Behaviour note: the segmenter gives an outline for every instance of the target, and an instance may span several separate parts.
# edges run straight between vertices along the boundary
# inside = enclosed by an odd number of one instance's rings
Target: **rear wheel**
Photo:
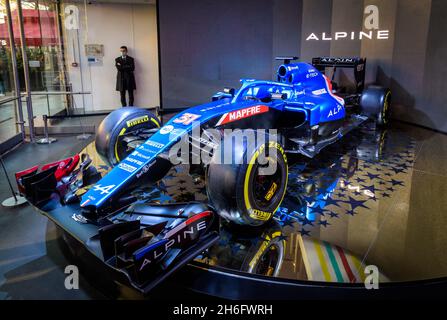
[[[112,112],[103,120],[98,128],[95,143],[97,152],[108,165],[114,166],[130,154],[139,142],[143,142],[156,132],[160,126],[160,120],[154,114],[147,110],[134,107],[123,107]]]
[[[364,90],[360,98],[360,105],[363,113],[375,120],[378,126],[386,126],[389,121],[390,110],[391,100],[391,90],[377,86],[372,86]]]
[[[230,221],[240,225],[259,226],[271,220],[283,199],[286,190],[288,173],[287,160],[284,150],[275,137],[267,135],[266,140],[252,144],[246,143],[232,147],[233,159],[233,164],[226,164],[223,158],[225,151],[221,142],[220,150],[214,156],[207,170],[207,189],[209,200],[221,216]]]

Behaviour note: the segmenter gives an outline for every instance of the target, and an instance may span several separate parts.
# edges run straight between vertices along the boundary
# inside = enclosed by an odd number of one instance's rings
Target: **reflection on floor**
[[[437,261],[447,258],[443,248],[447,241],[440,231],[445,229],[447,222],[439,203],[444,201],[436,189],[429,193],[426,188],[429,181],[415,183],[414,178],[423,174],[427,179],[438,180],[437,185],[445,189],[445,177],[435,177],[414,168],[423,166],[416,161],[424,147],[418,135],[413,138],[403,131],[409,129],[405,126],[385,131],[379,131],[369,125],[355,131],[341,141],[329,147],[313,159],[292,156],[290,163],[288,192],[281,207],[276,214],[274,225],[250,237],[243,231],[240,236],[232,230],[226,238],[225,228],[221,242],[206,255],[197,260],[205,263],[250,272],[272,275],[286,278],[341,282],[364,281],[366,266],[377,266],[383,280],[400,281],[438,277],[447,275],[447,265]],[[205,184],[202,179],[189,175],[188,166],[176,166],[155,190],[151,190],[152,200],[163,203],[206,199]],[[426,232],[439,235],[438,239],[421,233],[414,223],[418,223],[414,215],[424,219],[423,226],[436,221],[442,224],[433,223]],[[435,134],[442,144],[439,150],[445,151],[447,137]],[[422,270],[415,267],[421,264],[420,255],[430,259]],[[411,241],[416,238],[424,239],[426,243]],[[421,199],[420,193],[428,194],[426,199]],[[440,161],[439,166],[445,167],[444,162]],[[308,245],[308,239],[312,239],[312,245]],[[414,207],[423,209],[415,212]],[[415,203],[415,198],[422,202]],[[422,132],[420,128],[413,131]],[[437,211],[429,210],[438,207]],[[282,241],[284,245],[277,245]]]
[[[64,283],[66,275],[64,271],[66,266],[73,263],[65,257],[58,244],[58,239],[55,226],[29,206],[25,205],[17,208],[0,208],[0,299],[102,299],[106,297],[97,291],[81,275],[80,280],[80,290],[65,290]],[[81,141],[73,137],[58,136],[58,143],[47,145],[25,144],[3,157],[11,180],[13,178],[14,173],[25,167],[58,160],[79,151],[88,141]],[[3,200],[11,196],[3,171],[1,173],[0,193]]]
[[[288,158],[292,164],[289,180],[288,195],[269,228],[244,232],[223,228],[221,243],[199,259],[204,263],[220,265],[224,267],[286,278],[331,281],[363,281],[362,272],[366,265],[376,265],[383,276],[393,281],[433,278],[447,275],[446,229],[447,225],[447,197],[441,196],[447,192],[447,136],[411,126],[396,123],[385,133],[366,128],[355,132],[329,148],[312,160],[296,157]],[[57,237],[53,225],[29,207],[0,210],[0,298],[39,298],[88,299],[106,297],[81,277],[81,290],[66,290],[63,285],[65,265],[73,263],[65,258],[56,244]],[[51,146],[25,145],[8,155],[5,160],[10,173],[36,164],[64,158],[82,149],[82,144],[73,137],[68,137]],[[180,166],[173,169],[172,174],[160,183],[158,189],[150,190],[155,201],[205,200],[205,184],[200,178],[188,175],[188,168]],[[6,180],[1,178],[0,190],[4,198],[8,197]],[[88,147],[90,155],[95,150],[92,145]],[[95,159],[97,167],[102,163]]]

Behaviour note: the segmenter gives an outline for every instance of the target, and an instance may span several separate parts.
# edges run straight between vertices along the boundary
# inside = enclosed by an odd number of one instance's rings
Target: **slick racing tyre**
[[[207,169],[206,177],[208,198],[216,210],[223,218],[239,225],[260,226],[271,220],[283,199],[286,191],[288,175],[287,159],[284,151],[276,136],[266,135],[266,137],[255,141],[247,142],[254,139],[244,139],[237,142],[230,139],[233,143],[224,142],[224,136]],[[243,136],[255,135],[253,130],[244,130]]]
[[[123,107],[112,112],[102,121],[98,128],[95,141],[96,149],[98,153],[106,163],[113,167],[134,150],[130,147],[130,142],[139,139],[143,141],[147,139],[154,131],[160,127],[160,120],[152,113],[144,109],[133,107]]]
[[[243,265],[241,271],[243,271],[254,274],[277,277],[281,268],[285,253],[285,241],[281,236],[281,231],[277,231],[275,232],[265,233],[257,243],[257,246],[250,248]]]
[[[363,113],[376,121],[377,126],[386,126],[389,121],[390,108],[391,102],[391,92],[389,89],[377,86],[371,86],[364,90],[360,98],[360,105]]]
[[[225,223],[220,230],[220,241],[221,245],[211,247],[208,252],[208,257],[210,260],[210,264],[233,269],[248,273],[274,277],[278,276],[280,270],[285,256],[286,243],[285,238],[282,234],[281,226],[274,220],[273,220],[260,228],[254,228],[248,229],[245,227],[239,227],[235,225],[227,226]]]

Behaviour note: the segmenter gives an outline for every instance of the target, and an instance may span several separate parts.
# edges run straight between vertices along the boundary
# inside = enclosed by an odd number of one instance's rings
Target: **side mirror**
[[[235,94],[235,89],[233,88],[224,87],[223,92],[219,92],[212,96],[212,101],[215,101],[220,100],[226,98],[233,98]]]
[[[233,88],[231,88],[225,87],[223,92],[227,94],[229,94],[233,97],[235,93],[235,89]]]

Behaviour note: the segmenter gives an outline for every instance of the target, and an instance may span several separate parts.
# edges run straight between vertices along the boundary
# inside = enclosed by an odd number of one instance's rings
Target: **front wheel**
[[[233,155],[231,164],[224,162],[224,155],[228,155],[228,150],[224,149],[225,142],[221,143],[219,151],[215,154],[207,170],[207,189],[209,200],[222,217],[236,224],[252,226],[260,226],[271,220],[282,201],[286,191],[288,176],[288,168],[286,155],[276,136],[268,136],[262,142],[250,143],[246,142],[233,146],[231,150]]]
[[[125,107],[112,111],[108,116],[104,118],[98,128],[95,141],[96,150],[106,163],[113,167],[130,154],[134,150],[131,146],[131,141],[136,142],[136,140],[147,140],[160,126],[160,120],[154,114],[147,110],[135,107]]]

